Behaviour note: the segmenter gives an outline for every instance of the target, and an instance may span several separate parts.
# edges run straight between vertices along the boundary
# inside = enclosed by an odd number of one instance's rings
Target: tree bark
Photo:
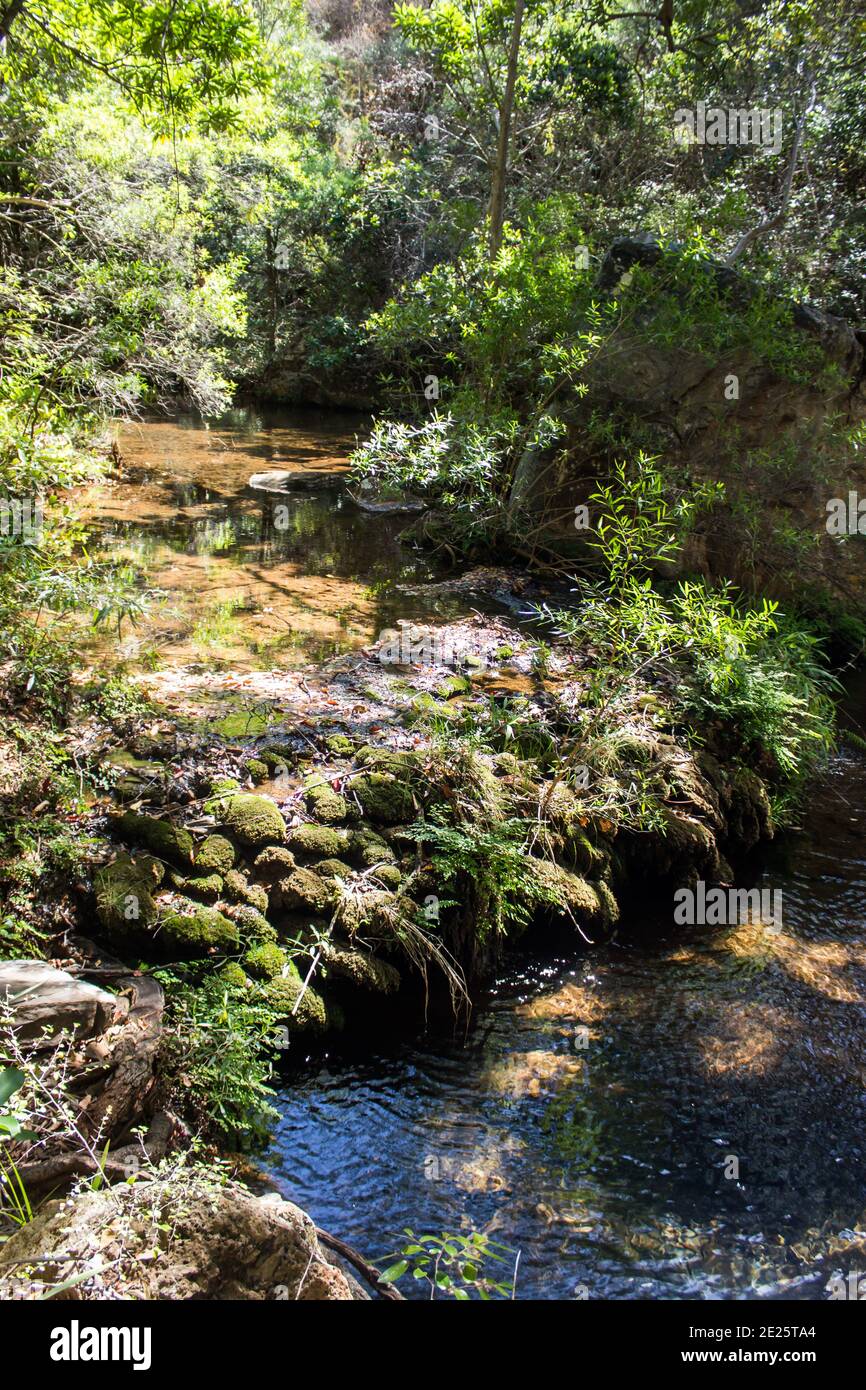
[[[505,89],[499,109],[499,123],[497,147],[492,179],[489,209],[489,252],[491,261],[495,258],[501,245],[504,216],[505,193],[516,80],[525,0],[515,0],[515,5],[509,49]]]

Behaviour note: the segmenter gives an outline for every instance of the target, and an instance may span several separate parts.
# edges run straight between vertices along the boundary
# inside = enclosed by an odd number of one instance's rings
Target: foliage
[[[404,1234],[409,1238],[399,1252],[400,1257],[381,1273],[379,1283],[394,1284],[409,1272],[414,1279],[425,1282],[431,1300],[441,1296],[459,1301],[505,1299],[515,1297],[517,1261],[511,1278],[493,1279],[489,1266],[495,1264],[504,1265],[515,1251],[477,1230],[467,1234],[418,1235],[410,1228],[404,1228]]]

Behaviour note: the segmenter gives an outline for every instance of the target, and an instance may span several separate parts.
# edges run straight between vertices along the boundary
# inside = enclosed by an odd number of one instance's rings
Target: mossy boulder
[[[215,873],[197,874],[186,877],[176,874],[172,874],[172,883],[180,891],[188,896],[204,902],[214,903],[222,896],[223,888],[223,879],[219,874]]]
[[[232,869],[225,875],[224,884],[224,891],[227,898],[234,903],[248,904],[262,913],[266,912],[268,907],[268,896],[266,891],[260,884],[250,883],[240,871]]]
[[[184,828],[176,826],[166,820],[131,812],[127,812],[113,820],[114,833],[132,843],[144,846],[155,856],[182,867],[192,864],[194,847],[192,836]]]
[[[289,845],[291,850],[311,857],[318,856],[330,858],[338,857],[347,850],[352,842],[350,832],[345,829],[319,825],[315,823],[310,823],[293,828],[289,837]]]
[[[338,879],[346,879],[351,878],[355,871],[351,866],[338,859],[325,859],[311,866],[314,871],[323,878]]]
[[[224,914],[232,921],[237,924],[242,941],[254,943],[269,941],[276,942],[278,933],[263,914],[254,907],[247,904],[229,904],[224,907]]]
[[[390,889],[394,889],[398,888],[402,880],[402,875],[401,871],[396,864],[390,863],[377,864],[374,875],[377,880],[386,887]]]
[[[153,924],[157,917],[158,910],[153,894],[163,881],[164,868],[160,861],[146,854],[135,858],[125,852],[120,854],[110,863],[99,868],[94,877],[94,884],[98,918],[102,926],[113,935],[130,936]]]
[[[228,798],[221,813],[222,822],[242,845],[259,848],[271,843],[282,843],[286,836],[286,824],[276,804],[267,797],[250,794],[240,794]]]
[[[214,872],[224,875],[233,868],[236,856],[234,846],[226,837],[216,834],[207,836],[197,849],[195,855],[195,870],[200,873]]]
[[[413,818],[416,807],[407,780],[384,772],[368,772],[352,780],[352,791],[357,797],[365,816],[374,822],[385,825],[395,825]]]
[[[205,956],[213,952],[232,952],[238,949],[240,940],[237,926],[215,908],[194,903],[188,900],[181,904],[161,909],[159,919],[159,939],[165,951],[183,959]]]
[[[350,812],[349,802],[327,782],[315,777],[308,785],[305,792],[305,801],[308,812],[318,821],[328,825],[338,824],[346,820]]]
[[[270,770],[268,766],[263,760],[256,758],[248,758],[243,765],[246,772],[255,784],[268,780],[270,774]]]
[[[249,981],[241,965],[234,961],[229,961],[224,964],[218,973],[219,978],[230,988],[245,989],[249,986]]]
[[[243,963],[247,971],[255,978],[269,980],[281,975],[287,963],[287,958],[285,954],[275,942],[259,942],[248,950],[243,959]]]
[[[357,988],[384,995],[395,994],[401,985],[401,975],[397,968],[369,953],[333,945],[326,949],[324,956],[330,975],[338,976]]]
[[[358,863],[364,867],[369,867],[375,864],[393,864],[397,861],[395,853],[382,837],[370,829],[365,827],[353,832],[351,842],[351,857]]]
[[[324,879],[310,869],[296,868],[274,885],[271,894],[271,905],[291,912],[303,910],[316,915],[325,914],[332,906],[336,899],[335,884],[333,880]]]
[[[606,920],[605,907],[596,888],[585,879],[550,861],[529,859],[527,863],[535,878],[543,911],[554,918],[564,921],[570,920],[580,927],[597,926]]]
[[[348,757],[353,754],[355,745],[351,738],[343,734],[335,734],[326,738],[325,745],[329,753],[337,757]]]
[[[290,769],[297,761],[297,751],[287,744],[277,743],[271,743],[257,750],[257,756],[268,768],[272,776],[278,775]]]
[[[273,883],[284,877],[296,867],[295,855],[288,849],[276,846],[269,846],[260,852],[254,862],[254,869],[257,877],[267,884]]]
[[[291,963],[287,972],[270,980],[263,990],[267,1001],[291,1032],[305,1032],[322,1033],[333,1023],[323,1000],[316,990],[309,986],[304,991],[302,978],[295,965]]]

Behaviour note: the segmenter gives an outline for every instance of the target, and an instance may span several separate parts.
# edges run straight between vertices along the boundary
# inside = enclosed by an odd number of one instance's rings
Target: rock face
[[[0,963],[0,1002],[10,1014],[22,1040],[37,1041],[40,1049],[47,1049],[56,1045],[59,1035],[64,1031],[73,1033],[77,1039],[95,1037],[125,1018],[129,1010],[129,1000],[110,993],[39,960],[20,960]]]
[[[0,1278],[0,1298],[36,1298],[47,1289],[91,1271],[90,1276],[54,1296],[71,1302],[119,1297],[136,1300],[303,1300],[348,1301],[367,1297],[319,1245],[313,1221],[295,1205],[271,1196],[260,1199],[236,1183],[223,1183],[205,1168],[188,1170],[178,1165],[175,1171],[96,1192],[86,1192],[70,1203],[50,1202],[3,1246],[4,1263],[16,1262],[13,1277]]]

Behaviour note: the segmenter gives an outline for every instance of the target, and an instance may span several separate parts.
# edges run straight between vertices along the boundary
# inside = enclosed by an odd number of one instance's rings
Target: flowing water
[[[866,942],[866,757],[845,743],[807,807],[805,830],[779,840],[759,865],[764,884],[783,892],[783,928],[674,929],[669,921],[635,921],[614,943],[565,958],[513,957],[477,1009],[468,1036],[377,1037],[364,1051],[332,1055],[285,1081],[270,1166],[284,1192],[308,1210],[317,1222],[378,1260],[398,1250],[406,1226],[420,1233],[483,1230],[519,1254],[517,1296],[553,1298],[826,1297],[829,1276],[866,1270],[864,1175]],[[128,555],[163,593],[159,610],[137,634],[129,659],[218,673],[307,660],[368,642],[398,614],[414,616],[398,585],[431,577],[427,563],[396,540],[405,520],[358,513],[337,487],[301,493],[292,501],[290,529],[274,530],[272,502],[247,488],[248,475],[267,468],[341,471],[357,426],[315,418],[236,415],[215,431],[190,421],[140,425],[121,440],[130,473],[86,504],[103,546]],[[857,729],[866,724],[866,683],[851,687],[847,714]]]

